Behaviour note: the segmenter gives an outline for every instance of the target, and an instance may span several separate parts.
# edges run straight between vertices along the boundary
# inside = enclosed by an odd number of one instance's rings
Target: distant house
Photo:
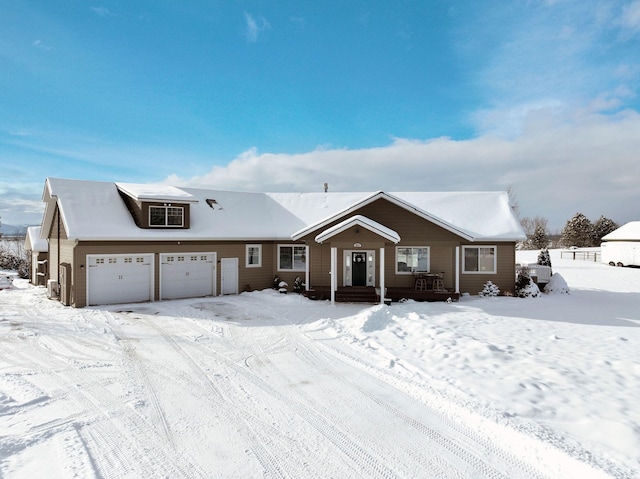
[[[44,286],[47,278],[47,271],[48,243],[46,239],[41,237],[41,227],[32,226],[27,228],[24,247],[26,252],[30,254],[31,260],[30,282],[35,285],[40,285]]]
[[[504,192],[389,192],[252,193],[163,186],[48,178],[42,196],[46,205],[40,237],[48,239],[49,287],[65,305],[81,306],[222,295],[272,287],[275,276],[290,286],[300,277],[308,297],[357,301],[379,301],[409,297],[422,300],[457,299],[460,292],[478,293],[489,279],[503,291],[514,290],[515,243],[525,238]]]
[[[606,235],[602,238],[601,251],[601,261],[608,264],[618,266],[640,266],[640,221],[634,221],[626,224]]]

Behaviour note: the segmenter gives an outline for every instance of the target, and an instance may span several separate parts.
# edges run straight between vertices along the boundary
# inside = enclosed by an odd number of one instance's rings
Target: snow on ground
[[[459,303],[395,303],[390,306],[317,303],[295,295],[266,291],[223,297],[75,309],[47,299],[45,291],[16,278],[13,289],[0,291],[0,478],[54,477],[109,478],[166,477],[424,477],[463,478],[640,477],[640,301],[640,270],[559,258],[559,251],[552,251],[553,272],[569,286],[570,294],[554,293],[537,298],[463,297]],[[536,262],[537,252],[517,252],[520,263]]]

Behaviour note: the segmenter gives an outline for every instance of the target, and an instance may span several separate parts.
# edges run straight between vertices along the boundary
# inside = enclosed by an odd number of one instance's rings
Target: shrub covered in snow
[[[14,248],[10,248],[4,244],[0,243],[0,269],[6,270],[17,271],[19,278],[30,278],[31,262],[30,255],[22,247]]]
[[[540,291],[537,285],[533,281],[530,276],[529,268],[521,268],[518,272],[516,280],[516,288],[515,295],[522,298],[529,297],[537,297],[540,295]]]
[[[496,285],[491,281],[487,281],[484,285],[483,290],[478,293],[480,297],[495,297],[499,295],[500,291],[497,285]]]
[[[556,273],[557,274],[552,275],[549,283],[544,287],[544,292],[550,294],[569,294],[569,288],[565,280],[560,274]]]

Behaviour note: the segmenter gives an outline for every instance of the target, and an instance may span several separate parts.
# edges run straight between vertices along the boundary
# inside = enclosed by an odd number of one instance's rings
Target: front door
[[[364,252],[352,252],[352,286],[367,286],[367,254]]]
[[[344,277],[343,286],[375,286],[375,251],[371,250],[345,250],[343,264]]]

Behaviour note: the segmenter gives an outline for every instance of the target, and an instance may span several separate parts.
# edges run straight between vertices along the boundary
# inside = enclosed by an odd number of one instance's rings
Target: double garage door
[[[154,300],[154,254],[126,254],[124,255],[87,255],[88,268],[87,275],[87,305],[93,305],[151,301]],[[160,299],[173,299],[214,295],[215,291],[215,282],[216,252],[207,253],[160,254]]]

